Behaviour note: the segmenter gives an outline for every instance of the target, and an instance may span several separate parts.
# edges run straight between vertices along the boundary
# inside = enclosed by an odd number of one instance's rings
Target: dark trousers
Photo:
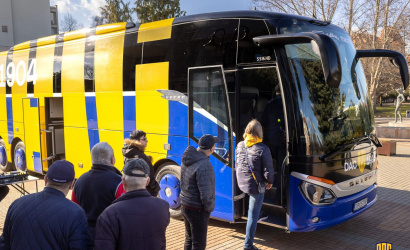
[[[211,214],[204,210],[195,210],[186,208],[182,205],[182,214],[184,219],[185,225],[185,240],[184,249],[189,250],[193,249],[194,250],[202,250],[206,248],[207,235],[208,223]]]
[[[0,201],[1,201],[6,197],[9,192],[9,187],[7,186],[0,186]]]

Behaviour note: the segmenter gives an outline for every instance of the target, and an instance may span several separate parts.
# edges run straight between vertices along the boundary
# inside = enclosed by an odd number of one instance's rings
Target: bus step
[[[262,221],[258,222],[258,223],[267,225],[272,226],[283,229],[287,229],[286,222],[286,218],[277,217],[275,216],[269,215],[268,218]],[[242,217],[242,219],[246,220],[249,218],[245,217]]]
[[[244,198],[246,194],[244,193],[242,193],[236,196],[234,196],[233,200],[236,201],[237,201]]]

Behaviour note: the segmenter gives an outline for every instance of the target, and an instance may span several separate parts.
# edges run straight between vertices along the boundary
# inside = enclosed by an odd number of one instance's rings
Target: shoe
[[[261,250],[253,245],[251,248],[244,248],[244,250]]]
[[[260,222],[265,220],[268,219],[268,215],[265,214],[263,210],[262,209],[259,215],[259,218],[257,222]]]

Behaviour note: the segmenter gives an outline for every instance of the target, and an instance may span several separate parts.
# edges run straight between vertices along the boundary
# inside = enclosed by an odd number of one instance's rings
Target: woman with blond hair
[[[248,123],[243,136],[245,141],[238,143],[236,150],[236,173],[239,187],[241,191],[249,195],[248,219],[246,229],[246,233],[244,249],[258,249],[253,244],[255,234],[258,220],[263,202],[265,189],[269,190],[272,186],[274,179],[274,174],[273,163],[269,147],[262,143],[263,135],[263,129],[260,123],[255,119]]]

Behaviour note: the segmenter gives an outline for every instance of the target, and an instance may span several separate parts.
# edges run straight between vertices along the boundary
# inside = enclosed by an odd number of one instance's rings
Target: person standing
[[[215,176],[213,167],[209,160],[209,156],[215,151],[215,143],[218,142],[218,138],[207,134],[200,138],[197,149],[191,146],[186,149],[182,156],[181,175],[181,191],[180,195],[182,207],[182,213],[185,225],[185,242],[184,249],[205,249],[206,245],[208,223],[211,213],[214,209],[215,201]]]
[[[169,204],[165,201],[159,198],[151,196],[146,187],[150,182],[149,173],[150,175],[150,168],[143,159],[132,159],[126,163],[123,169],[122,181],[126,192],[119,198],[114,201],[112,205],[105,209],[98,219],[96,225],[95,246],[95,250],[104,249],[154,249],[166,249],[166,229],[170,221]]]
[[[147,146],[148,140],[145,132],[141,130],[137,130],[130,133],[130,138],[125,139],[124,144],[125,142],[124,148],[123,146],[122,151],[124,158],[124,163],[132,159],[136,158],[140,158],[144,160],[148,165],[150,169],[149,178],[150,176],[150,182],[146,189],[152,196],[156,197],[160,191],[160,187],[158,183],[155,179],[155,172],[152,163],[150,159],[144,152]],[[120,188],[119,193],[124,193],[125,191],[121,185]]]
[[[60,160],[53,163],[49,168],[47,173],[44,177],[45,187],[43,191],[24,196],[14,201],[10,206],[7,213],[4,225],[3,234],[4,247],[7,249],[92,249],[92,244],[89,233],[85,212],[81,207],[67,199],[66,196],[74,184],[74,166],[69,162],[64,160]]]
[[[114,167],[115,161],[114,153],[112,147],[106,142],[99,142],[91,149],[92,166],[90,170],[82,175],[77,181],[72,192],[72,201],[80,205],[84,210],[86,214],[91,236],[94,240],[95,227],[98,216],[115,200],[121,181],[121,174],[119,170]]]
[[[264,190],[258,186],[264,187],[266,182],[266,189],[269,190],[271,188],[274,181],[274,174],[273,163],[269,147],[262,143],[263,135],[263,129],[260,123],[254,119],[248,123],[243,136],[245,140],[238,143],[236,150],[236,172],[239,189],[243,192],[249,195],[248,221],[247,222],[244,249],[257,249],[253,244],[253,242],[257,226],[258,219],[260,214],[263,202],[265,189]]]

